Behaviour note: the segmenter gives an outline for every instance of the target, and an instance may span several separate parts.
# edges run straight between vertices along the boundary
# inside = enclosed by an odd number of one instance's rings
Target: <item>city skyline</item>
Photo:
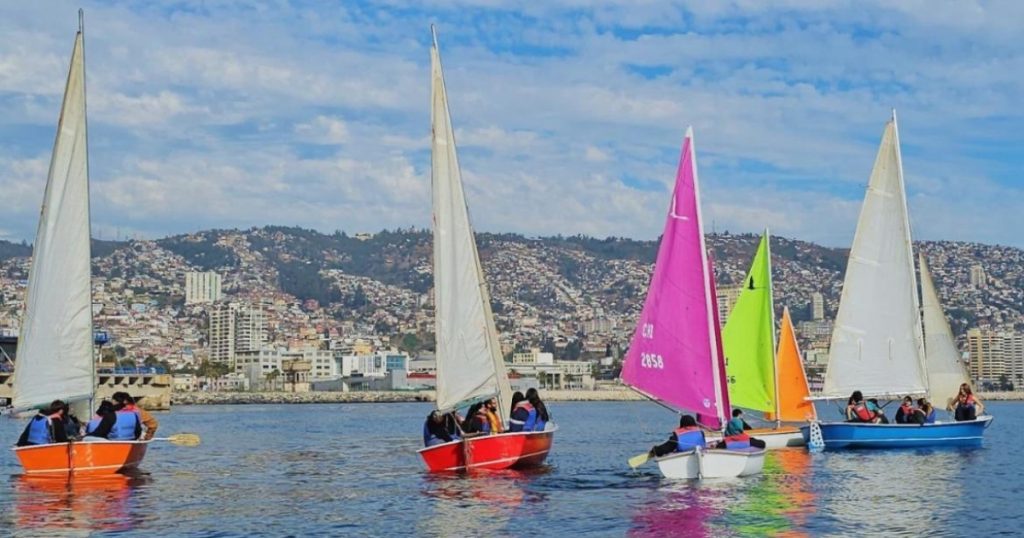
[[[899,114],[914,239],[967,241],[1024,246],[1017,234],[1024,191],[1014,176],[1024,162],[1017,96],[1024,84],[1018,24],[1022,8],[1013,4],[911,4],[864,6],[793,1],[776,8],[744,3],[673,5],[606,2],[593,7],[557,2],[514,9],[454,0],[409,6],[360,2],[327,8],[316,5],[85,4],[94,235],[160,237],[209,228],[247,228],[270,221],[318,229],[360,231],[429,226],[428,24],[437,23],[472,216],[477,230],[540,236],[582,234],[653,239],[659,234],[683,131],[695,125],[707,229],[753,232],[768,226],[780,234],[831,246],[848,247],[879,138],[892,106]],[[32,241],[79,4],[59,2],[42,6],[0,5],[0,103],[8,112],[0,121],[0,189],[8,202],[0,219],[0,239]]]

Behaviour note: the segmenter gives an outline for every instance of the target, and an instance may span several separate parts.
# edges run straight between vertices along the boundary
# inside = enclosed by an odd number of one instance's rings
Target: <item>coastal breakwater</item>
[[[431,402],[435,400],[434,391],[366,391],[338,392],[320,391],[295,393],[291,392],[176,392],[171,395],[172,405],[233,405],[256,404],[299,404],[322,403],[383,403],[406,402]],[[590,391],[544,390],[540,393],[546,401],[635,401],[644,399],[633,391],[622,389],[607,389]]]

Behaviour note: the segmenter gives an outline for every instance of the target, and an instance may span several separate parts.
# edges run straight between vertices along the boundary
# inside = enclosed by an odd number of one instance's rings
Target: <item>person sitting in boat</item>
[[[27,426],[17,442],[17,447],[68,442],[66,430],[63,426],[64,402],[60,400],[54,400],[49,408],[39,410]]]
[[[512,395],[512,409],[510,415],[508,432],[534,431],[537,417],[537,411],[521,392],[517,391]]]
[[[116,414],[114,410],[114,404],[108,400],[103,400],[98,407],[95,414],[90,421],[86,424],[85,435],[85,440],[103,439],[107,438],[116,421]]]
[[[539,391],[535,388],[529,388],[526,393],[526,398],[537,411],[537,416],[534,431],[543,431],[550,420],[550,416],[545,404],[539,397]]]
[[[679,427],[673,431],[668,441],[659,445],[652,447],[648,454],[653,457],[660,457],[675,452],[683,452],[691,450],[697,447],[703,448],[706,444],[704,433],[698,425],[693,416],[689,415],[683,415],[680,419]]]
[[[423,427],[424,446],[428,447],[457,440],[460,440],[457,424],[457,417],[452,413],[443,414],[438,410],[434,410],[428,416]]]
[[[847,421],[850,422],[876,423],[880,423],[883,419],[870,409],[864,399],[861,391],[857,390],[851,394],[846,411]]]
[[[129,441],[138,440],[142,434],[142,425],[140,417],[136,410],[128,407],[124,402],[114,404],[115,422],[107,436],[108,440]],[[115,394],[115,401],[117,401],[117,394]]]
[[[144,440],[149,440],[154,437],[159,425],[158,421],[149,412],[142,408],[137,406],[134,398],[128,392],[116,392],[112,397],[116,404],[122,404],[125,409],[136,413],[144,430],[144,434],[140,437]]]
[[[974,420],[984,412],[984,407],[980,400],[973,393],[972,389],[968,383],[962,383],[957,396],[953,403],[955,418],[956,421],[963,421]]]
[[[913,422],[920,424],[934,424],[936,420],[936,412],[934,408],[926,398],[919,398],[917,401],[918,407],[914,411],[914,415]]]
[[[871,412],[875,413],[879,423],[888,424],[889,422],[888,418],[884,415],[884,410],[879,404],[877,398],[872,398],[867,400],[866,401],[866,405]]]
[[[485,402],[483,409],[485,410],[489,424],[489,433],[504,433],[504,427],[498,412],[498,402],[497,398],[493,398]]]
[[[743,411],[735,408],[732,412],[732,417],[726,424],[723,440],[716,444],[716,448],[747,448],[752,447],[761,448],[765,448],[766,444],[761,440],[749,436],[745,431],[753,429],[743,418]]]
[[[77,417],[71,413],[70,407],[68,403],[64,402],[63,407],[63,415],[62,424],[69,440],[74,440],[81,439],[82,435],[82,428],[81,423]]]
[[[483,403],[481,402],[471,405],[467,413],[467,417],[463,424],[463,430],[467,437],[473,435],[487,434],[491,433],[491,423]]]
[[[905,395],[900,406],[897,410],[894,418],[897,424],[903,424],[912,423],[914,419],[913,397]]]

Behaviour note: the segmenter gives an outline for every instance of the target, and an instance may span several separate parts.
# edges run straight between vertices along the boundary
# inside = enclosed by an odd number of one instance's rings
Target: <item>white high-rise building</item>
[[[824,320],[824,298],[822,294],[818,292],[814,292],[811,296],[812,313],[812,319],[817,321]]]
[[[222,279],[218,273],[210,271],[211,272],[190,272],[186,273],[185,286],[185,304],[208,304],[213,303],[221,299],[222,295],[221,289]]]
[[[970,285],[976,289],[983,289],[987,287],[987,282],[986,273],[983,266],[979,264],[971,265],[970,272]]]
[[[967,330],[967,339],[970,362],[970,376],[977,381],[999,382],[1004,375],[1010,383],[1019,384],[1024,380],[1024,334],[1008,330],[996,331],[977,328]]]
[[[233,364],[237,352],[260,351],[268,341],[264,313],[258,305],[231,303],[215,303],[209,313],[209,345],[211,362]]]
[[[728,318],[729,313],[743,290],[743,286],[722,286],[716,290],[720,323],[724,327]]]

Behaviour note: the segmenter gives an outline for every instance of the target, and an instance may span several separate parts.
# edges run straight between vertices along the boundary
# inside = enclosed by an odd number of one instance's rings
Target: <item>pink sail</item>
[[[725,407],[723,386],[719,382],[722,372],[713,324],[716,310],[711,289],[699,205],[699,195],[692,130],[688,130],[684,143],[671,204],[648,292],[623,368],[621,377],[624,382],[642,392],[673,407],[698,414],[705,425],[714,428],[721,428]]]
[[[730,403],[728,396],[728,380],[726,374],[725,358],[721,333],[722,326],[720,322],[718,308],[712,308],[712,312],[716,357],[716,369],[715,374],[720,392],[721,409],[725,411],[716,423],[710,422],[702,416],[702,423],[712,428],[717,428],[723,425],[729,418]],[[714,278],[714,266],[712,256],[708,255],[707,276],[712,306],[718,304],[716,286]]]

